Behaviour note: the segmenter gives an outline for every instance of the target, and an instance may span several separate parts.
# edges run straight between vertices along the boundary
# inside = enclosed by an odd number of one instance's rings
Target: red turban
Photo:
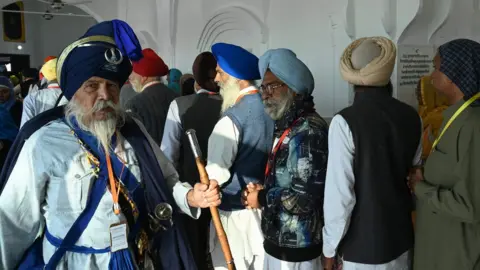
[[[44,63],[46,63],[51,60],[54,59],[58,58],[55,56],[48,56],[44,59]]]
[[[162,77],[167,75],[169,71],[168,67],[160,57],[151,49],[147,48],[142,51],[143,57],[142,59],[136,62],[133,62],[133,71],[138,74],[145,77]]]

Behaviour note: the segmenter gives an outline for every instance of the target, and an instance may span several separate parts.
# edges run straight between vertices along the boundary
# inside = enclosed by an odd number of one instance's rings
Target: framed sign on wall
[[[2,8],[3,22],[3,37],[4,41],[9,42],[18,42],[25,43],[25,34],[24,13],[16,13],[24,11],[24,6],[23,2],[19,1],[8,5]],[[9,12],[7,11],[16,11],[14,12]]]

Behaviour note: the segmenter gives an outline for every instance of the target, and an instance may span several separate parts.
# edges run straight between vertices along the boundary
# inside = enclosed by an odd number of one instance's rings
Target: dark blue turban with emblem
[[[142,50],[139,42],[133,30],[126,22],[119,20],[113,20],[100,23],[91,27],[81,38],[65,48],[58,59],[57,66],[57,77],[61,88],[65,97],[69,100],[73,97],[76,91],[81,88],[82,84],[90,78],[95,76],[116,82],[121,86],[126,82],[132,70],[131,61],[139,61],[142,57]]]

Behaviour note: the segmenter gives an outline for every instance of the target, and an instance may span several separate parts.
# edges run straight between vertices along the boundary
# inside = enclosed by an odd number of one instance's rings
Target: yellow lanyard
[[[472,97],[461,106],[454,114],[449,120],[446,124],[442,131],[438,137],[434,142],[431,149],[430,153],[432,153],[442,137],[446,131],[457,117],[469,106],[475,101],[480,98],[480,92],[478,93]]]

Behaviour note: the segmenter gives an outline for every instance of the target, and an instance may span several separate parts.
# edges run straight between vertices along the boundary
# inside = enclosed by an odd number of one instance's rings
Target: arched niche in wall
[[[223,7],[212,14],[205,24],[202,31],[197,44],[197,48],[198,52],[208,51],[215,42],[228,42],[241,46],[255,54],[261,54],[268,46],[268,28],[260,17],[252,11],[249,8],[237,5]]]
[[[441,15],[442,21],[438,20],[438,23],[435,24],[436,28],[429,32],[429,42],[437,46],[457,38],[468,38],[480,41],[480,35],[479,22],[480,11],[478,7],[478,0],[442,0],[435,4],[439,6],[439,12]]]
[[[86,13],[90,15],[98,22],[99,22],[103,21],[102,17],[87,6],[83,4],[79,5],[77,5],[75,6],[82,10]]]
[[[359,3],[361,1],[351,0],[347,0],[345,4],[345,15],[344,20],[345,31],[352,41],[353,40],[364,37],[371,36],[387,36],[392,39],[395,39],[397,31],[397,6],[398,0],[365,0]]]

